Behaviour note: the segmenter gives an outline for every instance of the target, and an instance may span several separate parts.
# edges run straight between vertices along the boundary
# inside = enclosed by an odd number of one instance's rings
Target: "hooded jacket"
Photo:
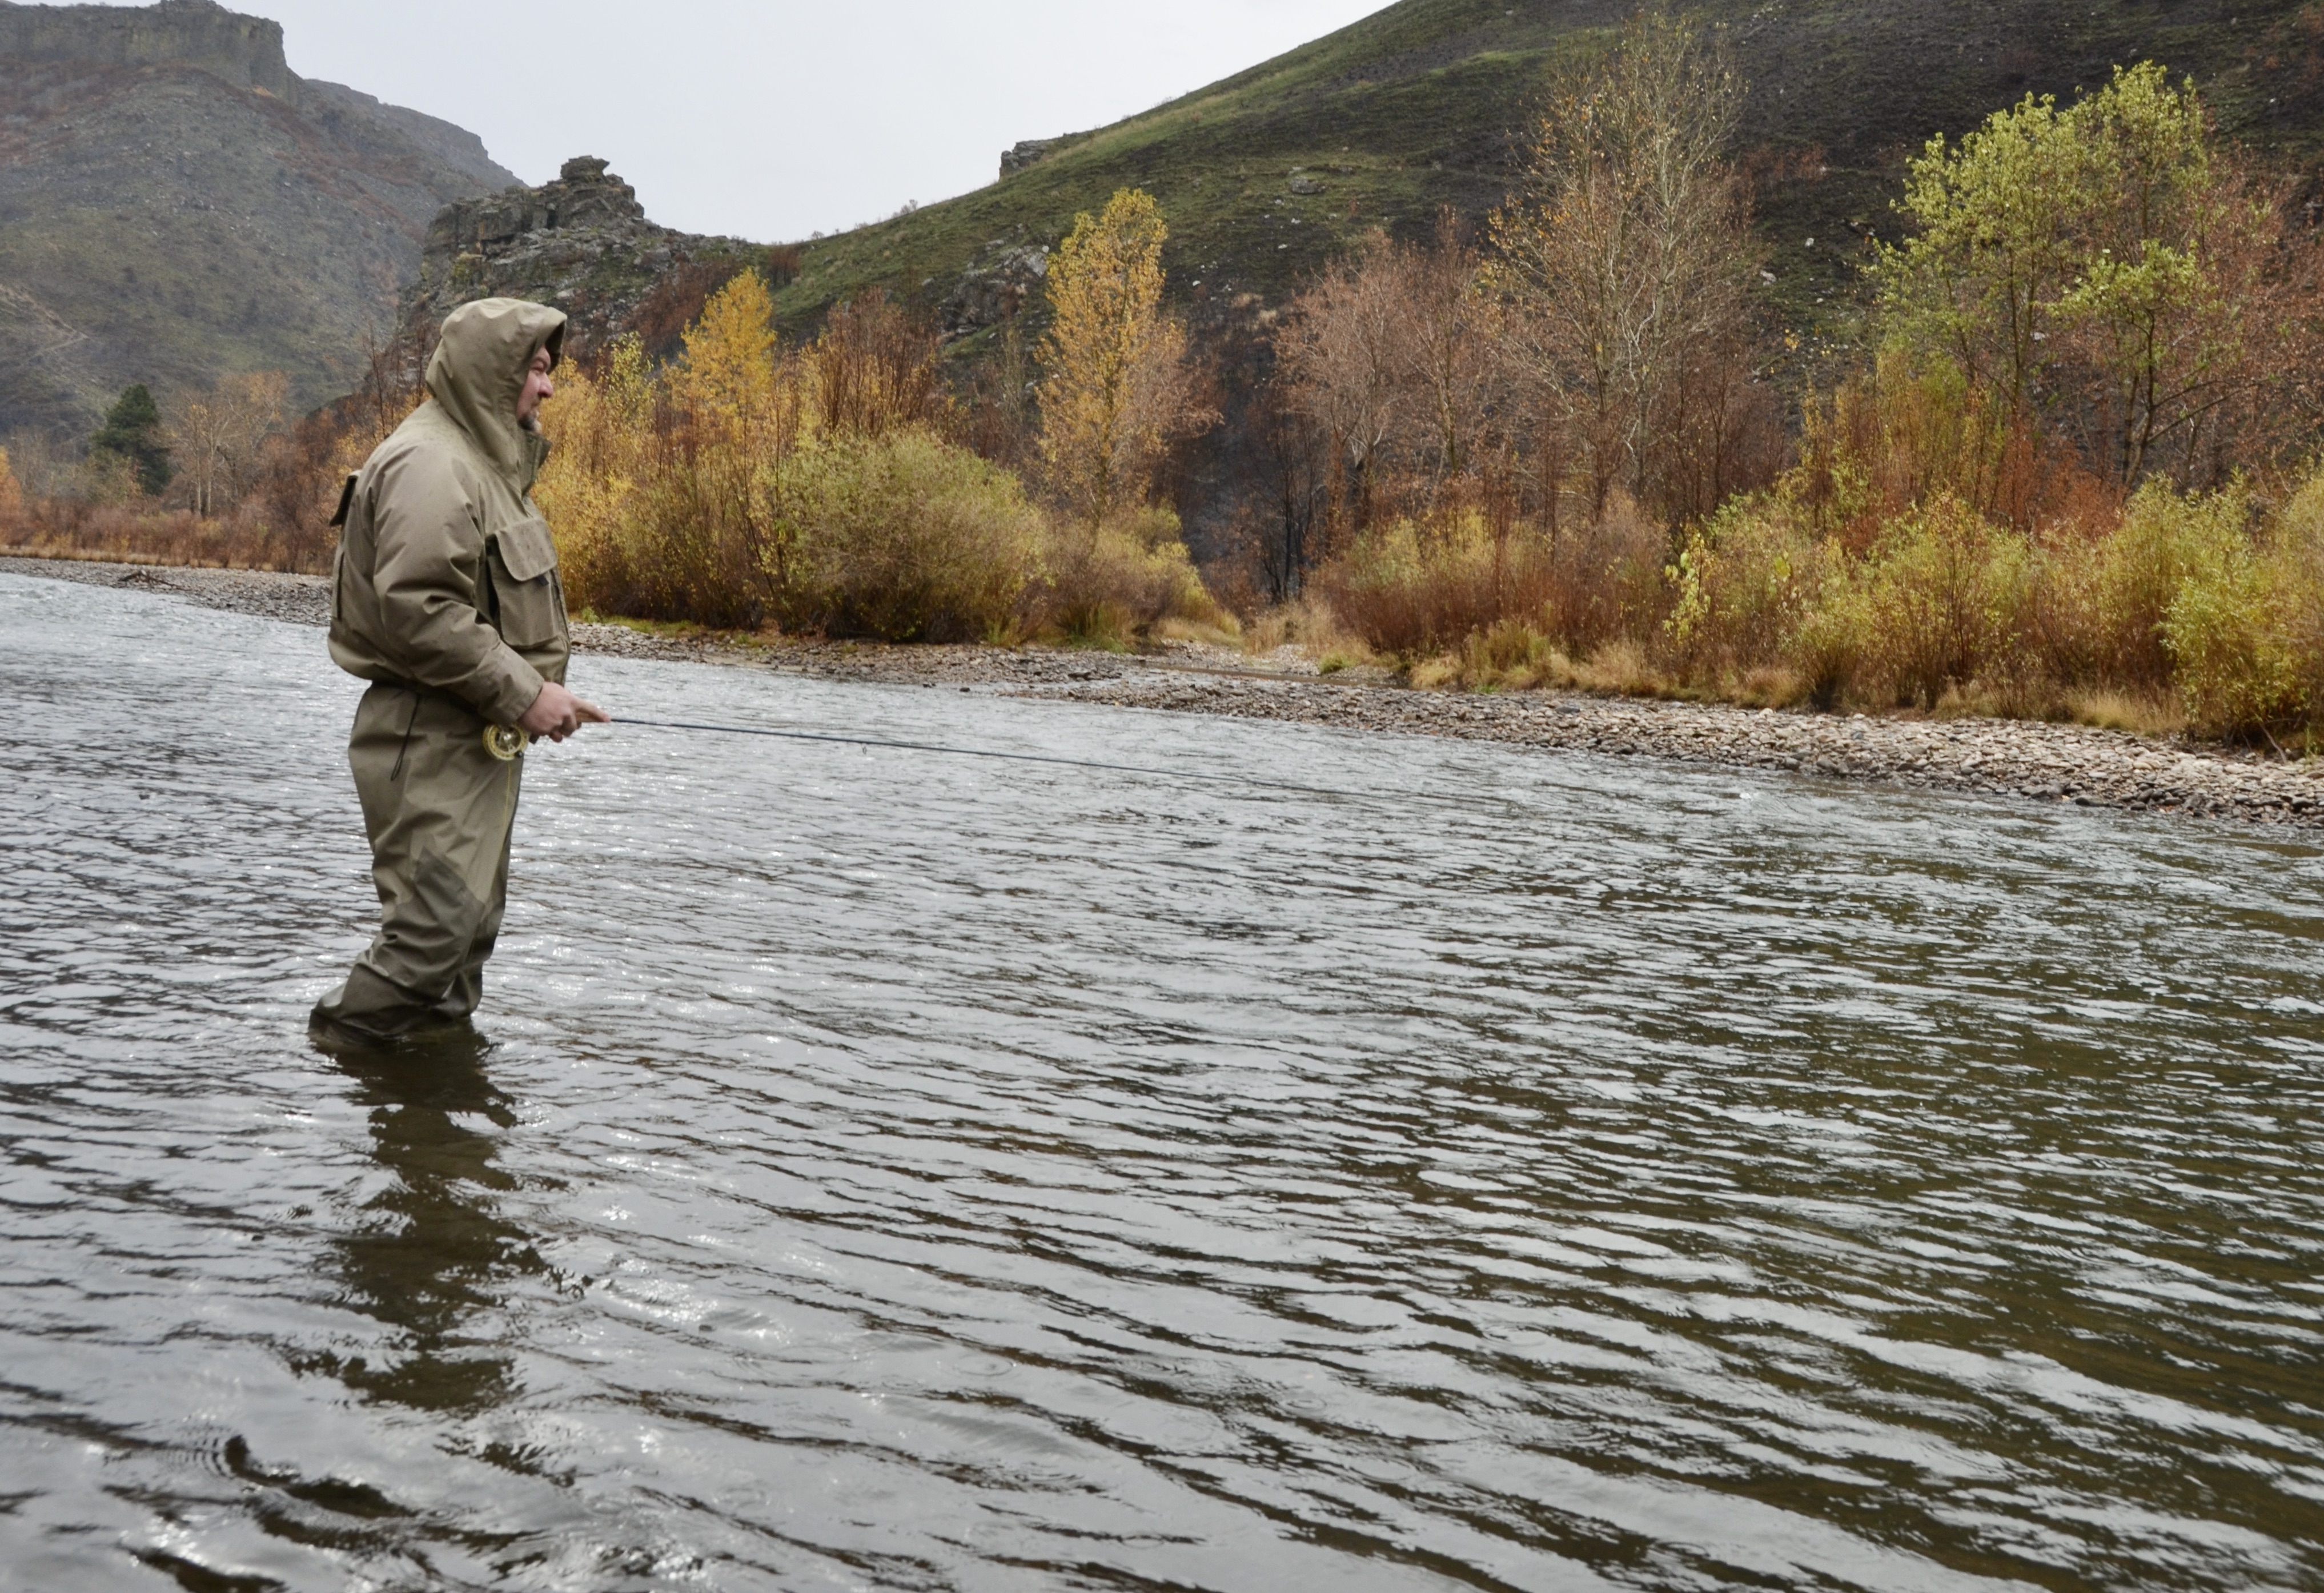
[[[337,520],[344,528],[335,568],[329,649],[335,663],[361,678],[451,694],[493,723],[512,725],[529,709],[545,681],[563,682],[570,639],[553,539],[529,494],[549,449],[545,438],[518,423],[515,411],[532,357],[543,346],[558,358],[567,318],[553,308],[512,299],[488,299],[461,306],[447,318],[424,379],[429,396],[374,453],[344,491]]]

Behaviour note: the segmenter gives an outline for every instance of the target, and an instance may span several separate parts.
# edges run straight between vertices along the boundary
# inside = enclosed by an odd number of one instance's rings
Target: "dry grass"
[[[1166,614],[1148,629],[1148,636],[1152,640],[1191,642],[1223,648],[1240,647],[1244,640],[1243,630],[1240,621],[1231,613],[1222,611],[1215,622]]]
[[[231,568],[313,574],[328,572],[331,545],[318,538],[282,535],[255,511],[226,519],[200,519],[189,511],[54,500],[31,503],[0,528],[0,552],[26,557],[191,567]]]
[[[1600,695],[1674,699],[1697,695],[1654,660],[1646,646],[1634,639],[1618,639],[1602,643],[1577,660],[1543,634],[1523,624],[1506,622],[1490,631],[1471,637],[1461,649],[1412,662],[1406,676],[1417,689],[1456,689],[1486,692],[1543,690],[1580,691]]]
[[[1242,626],[1241,644],[1247,654],[1255,658],[1268,656],[1287,646],[1305,653],[1326,673],[1379,661],[1372,649],[1343,623],[1331,603],[1312,594],[1261,612]]]
[[[2188,723],[2183,704],[2168,694],[2101,688],[2068,693],[2063,703],[2069,717],[2075,723],[2153,738],[2166,737],[2185,732]]]

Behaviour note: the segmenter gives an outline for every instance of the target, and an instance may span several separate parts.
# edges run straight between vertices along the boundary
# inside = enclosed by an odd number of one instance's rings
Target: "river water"
[[[512,912],[475,1043],[384,1061],[332,1061],[306,1044],[304,1011],[365,938],[373,910],[342,740],[356,688],[327,666],[318,633],[133,594],[0,576],[0,1584],[42,1588],[1066,1589],[2324,1587],[2324,860],[2312,842],[2161,819],[1650,764],[584,658],[576,682],[620,711],[999,747],[1332,787],[1338,795],[619,727],[530,756]]]

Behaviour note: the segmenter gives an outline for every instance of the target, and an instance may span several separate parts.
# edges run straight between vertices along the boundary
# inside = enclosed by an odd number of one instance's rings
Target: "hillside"
[[[228,12],[208,0],[167,0],[144,9],[0,3],[0,435],[23,428],[80,437],[124,383],[143,380],[161,390],[254,369],[287,372],[294,403],[319,404],[352,386],[366,340],[389,331],[399,290],[417,272],[425,229],[444,205],[513,184],[473,134],[337,85],[302,80],[288,69],[280,24]]]
[[[1019,146],[991,187],[805,247],[801,272],[780,297],[787,318],[804,328],[834,299],[880,283],[939,308],[958,333],[988,324],[1029,274],[1027,259],[1123,184],[1153,190],[1171,220],[1173,289],[1199,322],[1222,332],[1260,314],[1365,228],[1419,229],[1445,205],[1476,218],[1488,214],[1506,189],[1510,139],[1552,65],[1598,51],[1633,6],[1628,0],[1406,0],[1351,27],[1178,100],[1099,131]],[[2151,57],[2198,79],[2228,132],[2289,169],[2302,169],[2324,149],[2324,6],[2293,0],[1707,0],[1691,8],[1724,29],[1752,93],[1740,152],[1757,180],[1778,319],[1811,336],[1845,317],[1866,234],[1894,229],[1890,205],[1905,157],[1938,130],[1956,134],[2023,95],[2104,83],[2112,65]]]

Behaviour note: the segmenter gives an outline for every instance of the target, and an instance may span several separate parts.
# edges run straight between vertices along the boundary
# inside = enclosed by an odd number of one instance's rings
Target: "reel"
[[[514,760],[525,749],[528,738],[519,730],[511,726],[487,723],[484,728],[482,738],[484,747],[493,758],[503,762]]]

